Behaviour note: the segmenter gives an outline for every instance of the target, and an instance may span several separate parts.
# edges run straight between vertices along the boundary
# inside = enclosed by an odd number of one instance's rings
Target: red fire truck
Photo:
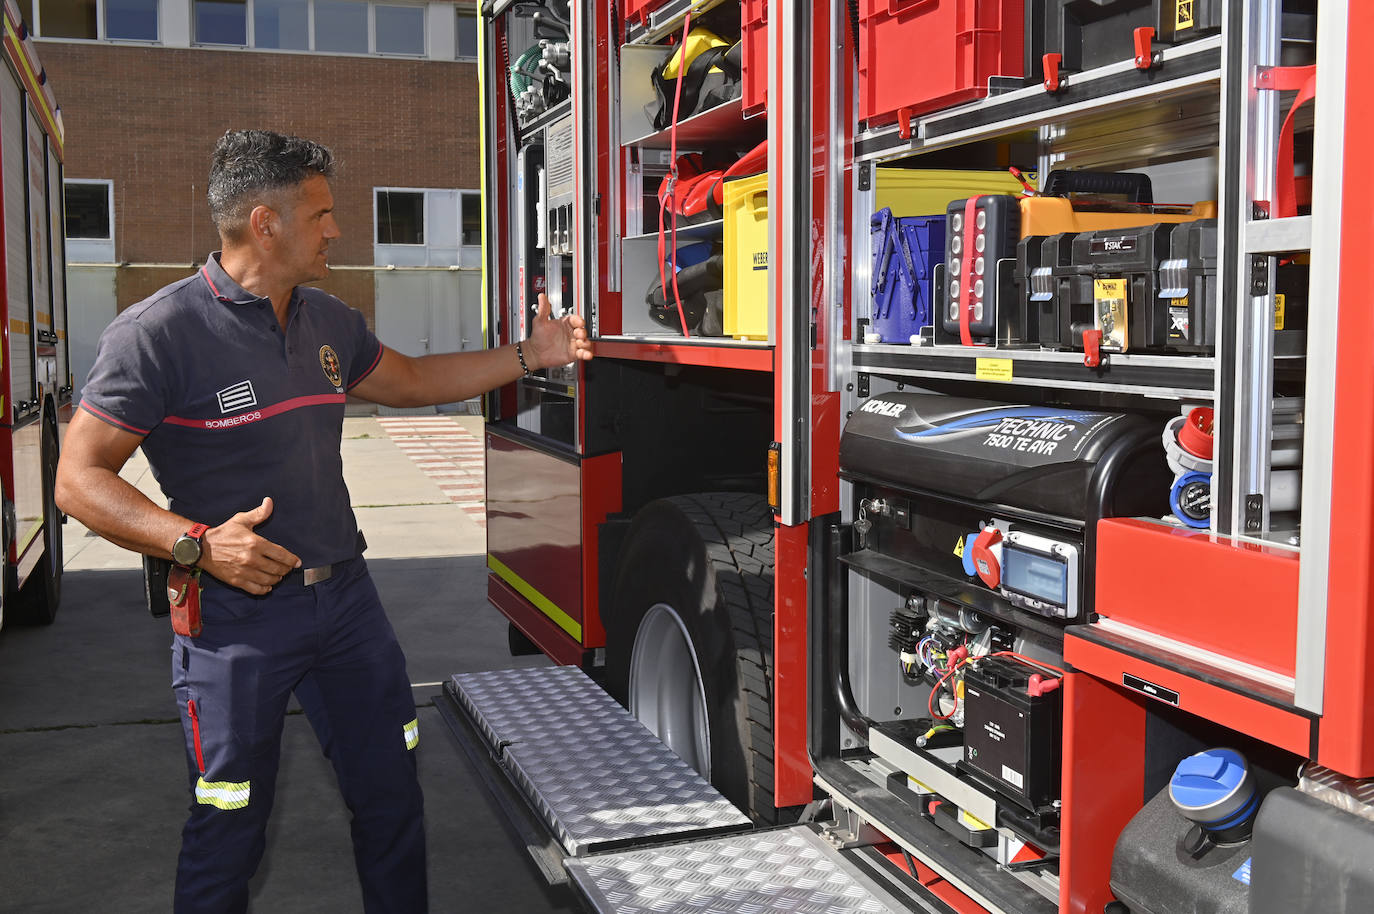
[[[488,0],[483,6],[486,283],[493,344],[522,338],[538,291],[588,320],[597,353],[592,363],[530,375],[490,398],[487,429],[488,599],[510,621],[512,650],[537,647],[557,666],[454,676],[444,712],[550,865],[597,910],[1179,911],[1350,910],[1371,878],[1355,860],[1374,847],[1365,779],[1374,776],[1371,424],[1370,219],[1356,153],[1374,122],[1362,40],[1374,34],[1374,12],[1343,0],[902,0],[792,4],[776,0]]]
[[[61,427],[70,415],[72,385],[66,318],[61,115],[17,7],[7,0],[4,6],[4,71],[0,78],[0,167],[2,174],[4,260],[0,261],[0,305],[3,309],[0,379],[0,510],[3,514],[3,585],[0,589],[0,621],[46,624],[53,620],[59,603],[62,568],[62,517],[53,500]]]

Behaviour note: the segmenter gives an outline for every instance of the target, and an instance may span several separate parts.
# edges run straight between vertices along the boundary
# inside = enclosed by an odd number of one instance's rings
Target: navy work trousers
[[[290,694],[295,693],[335,769],[341,793],[352,814],[352,837],[365,911],[411,914],[427,910],[423,808],[414,751],[418,738],[417,716],[403,655],[362,558],[337,566],[333,577],[307,588],[294,574],[267,595],[258,598],[208,579],[202,594],[203,633],[193,639],[177,635],[173,645],[173,682],[184,725],[192,798],[178,865],[175,899],[176,914],[246,911],[250,881],[264,853],[266,828],[274,797],[284,719]]]

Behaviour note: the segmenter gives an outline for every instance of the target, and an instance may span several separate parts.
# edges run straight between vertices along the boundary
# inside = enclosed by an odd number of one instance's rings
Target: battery
[[[1017,805],[1036,813],[1060,798],[1062,688],[1032,688],[1032,675],[1051,681],[1055,675],[1008,657],[991,656],[981,659],[964,672],[964,756],[957,766]]]

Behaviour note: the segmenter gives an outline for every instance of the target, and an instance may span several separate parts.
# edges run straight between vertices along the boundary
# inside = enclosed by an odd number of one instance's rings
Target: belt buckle
[[[333,565],[327,565],[314,568],[303,569],[303,584],[308,587],[327,580],[332,577],[333,571]]]

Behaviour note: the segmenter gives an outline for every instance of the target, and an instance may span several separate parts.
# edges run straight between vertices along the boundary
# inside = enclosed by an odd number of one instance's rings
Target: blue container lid
[[[1210,810],[1225,802],[1247,783],[1248,768],[1244,757],[1237,751],[1224,748],[1213,748],[1193,755],[1180,762],[1170,782],[1170,797],[1181,810]]]

